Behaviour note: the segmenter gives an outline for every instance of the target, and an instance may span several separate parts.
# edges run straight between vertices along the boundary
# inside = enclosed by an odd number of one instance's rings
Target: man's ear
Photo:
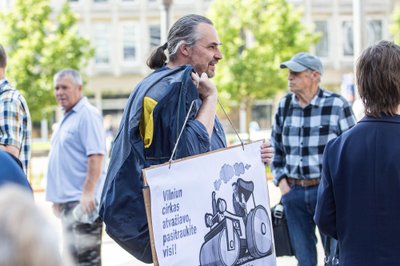
[[[319,85],[320,81],[321,83],[321,77],[322,75],[318,72],[317,71],[315,75],[315,79]]]
[[[315,79],[319,79],[320,77],[320,73],[317,71],[312,71],[312,77]]]
[[[182,54],[187,57],[188,56],[190,55],[191,51],[190,52],[191,47],[188,44],[184,43],[180,45],[179,49]]]

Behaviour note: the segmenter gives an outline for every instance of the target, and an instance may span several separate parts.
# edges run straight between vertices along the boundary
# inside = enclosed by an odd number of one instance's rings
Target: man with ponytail
[[[142,192],[141,170],[147,167],[167,162],[171,157],[176,145],[176,150],[172,159],[176,159],[198,154],[226,147],[225,135],[221,124],[216,116],[216,109],[218,92],[216,87],[210,79],[215,75],[216,66],[223,57],[219,48],[221,44],[212,22],[206,17],[191,14],[180,18],[170,29],[166,43],[156,49],[148,59],[147,64],[154,71],[138,84],[129,99],[123,115],[118,134],[114,141],[105,185],[103,190],[100,213],[106,225],[107,233],[129,252],[140,260],[148,263],[152,261],[147,222]],[[261,148],[261,157],[264,163],[269,163],[273,154],[273,150],[267,142]]]

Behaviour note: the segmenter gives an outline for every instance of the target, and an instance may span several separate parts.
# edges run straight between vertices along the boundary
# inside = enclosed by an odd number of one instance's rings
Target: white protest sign
[[[229,148],[160,166],[144,169],[144,175],[150,189],[151,201],[151,210],[153,233],[157,258],[160,265],[255,265],[276,265],[276,258],[274,253],[269,198],[266,179],[265,166],[261,161],[260,150],[261,141],[250,144]]]

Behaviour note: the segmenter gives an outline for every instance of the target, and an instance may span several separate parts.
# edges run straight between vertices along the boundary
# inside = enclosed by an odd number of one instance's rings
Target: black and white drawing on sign
[[[267,210],[261,205],[256,205],[254,194],[254,183],[238,177],[235,182],[232,177],[242,175],[250,166],[240,163],[233,166],[227,165],[222,166],[220,176],[219,184],[215,188],[211,195],[212,213],[205,213],[205,224],[210,230],[204,237],[204,242],[201,247],[199,257],[200,265],[225,266],[241,265],[270,255],[273,253],[272,231]],[[232,208],[228,209],[227,199],[222,198],[217,198],[217,192],[220,188],[222,183],[221,180],[226,184],[232,181]]]

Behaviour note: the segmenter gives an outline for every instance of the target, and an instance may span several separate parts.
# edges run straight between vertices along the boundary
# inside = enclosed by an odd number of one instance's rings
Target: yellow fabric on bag
[[[143,112],[142,119],[140,125],[140,132],[144,143],[144,147],[146,148],[150,147],[153,138],[154,130],[153,111],[158,102],[151,98],[146,96],[145,98],[144,96],[143,108]]]

